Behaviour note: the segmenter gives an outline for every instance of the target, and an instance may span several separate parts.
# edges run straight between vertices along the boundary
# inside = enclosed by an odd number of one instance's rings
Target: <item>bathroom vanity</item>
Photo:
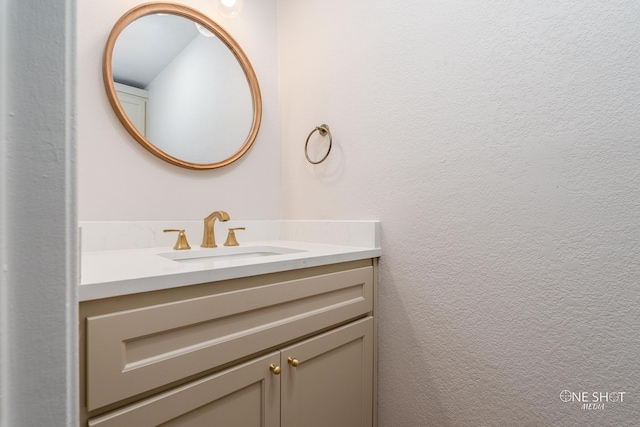
[[[96,252],[83,255],[83,283],[80,288],[81,410],[82,425],[95,426],[331,426],[335,427],[374,426],[376,402],[376,299],[378,247],[361,247],[278,240],[244,245],[244,254],[255,253],[268,247],[282,250],[265,256],[227,258],[228,248],[219,248],[223,258],[204,258],[200,252],[172,259],[166,257],[167,248]],[[125,258],[132,266],[121,266]]]
[[[322,427],[368,427],[376,425],[376,311],[377,261],[380,254],[378,222],[372,221],[244,221],[234,225],[225,211],[214,211],[203,223],[81,223],[82,248],[79,320],[80,342],[80,425],[103,427],[184,426],[275,427],[279,426]],[[244,155],[255,141],[262,119],[262,96],[253,67],[239,44],[219,25],[203,13],[185,5],[153,2],[137,5],[120,17],[109,34],[103,56],[103,78],[110,105],[127,132],[150,153],[173,165],[197,171],[227,166]],[[125,99],[123,83],[145,89],[141,100]],[[227,242],[239,247],[216,247],[214,228],[222,221],[230,228],[217,233],[219,246],[228,233]],[[198,83],[197,92],[183,86],[186,71]],[[185,105],[204,114],[183,121]],[[179,231],[179,243],[171,243],[162,231]],[[196,243],[202,236],[202,246],[190,249],[187,240]],[[167,45],[180,47],[174,57]],[[236,241],[233,229],[243,231]],[[163,64],[161,69],[151,69],[153,64]],[[142,118],[139,106],[147,105]]]

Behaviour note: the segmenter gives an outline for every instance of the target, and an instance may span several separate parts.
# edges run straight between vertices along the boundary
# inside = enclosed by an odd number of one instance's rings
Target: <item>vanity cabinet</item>
[[[371,426],[375,424],[375,319],[376,259],[323,266],[84,302],[80,306],[81,370],[81,425],[105,427],[118,426],[324,426],[340,427]]]

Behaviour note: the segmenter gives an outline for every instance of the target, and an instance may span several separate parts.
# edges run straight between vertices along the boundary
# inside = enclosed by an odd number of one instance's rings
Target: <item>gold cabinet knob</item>
[[[298,359],[290,357],[287,358],[288,362],[292,367],[296,367],[299,366],[299,362],[300,363]]]
[[[269,366],[271,372],[275,375],[279,375],[281,372],[281,367],[277,365],[271,364],[270,367]]]

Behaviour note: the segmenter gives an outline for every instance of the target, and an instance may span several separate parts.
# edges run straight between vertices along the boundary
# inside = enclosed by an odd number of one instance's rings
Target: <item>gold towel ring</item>
[[[323,162],[328,156],[331,150],[332,146],[332,135],[327,124],[323,124],[314,128],[308,136],[305,145],[305,156],[308,161],[313,164],[318,164]],[[314,161],[309,157],[308,152],[308,146],[309,140],[313,133],[315,133],[317,130],[321,136],[329,135],[329,147],[325,155],[318,161]]]

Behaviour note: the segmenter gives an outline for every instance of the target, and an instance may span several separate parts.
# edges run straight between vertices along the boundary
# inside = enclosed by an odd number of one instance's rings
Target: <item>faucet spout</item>
[[[228,213],[221,211],[215,211],[204,219],[204,227],[203,238],[202,242],[201,247],[206,248],[213,248],[217,247],[215,240],[214,225],[216,219],[222,222],[230,220]]]

